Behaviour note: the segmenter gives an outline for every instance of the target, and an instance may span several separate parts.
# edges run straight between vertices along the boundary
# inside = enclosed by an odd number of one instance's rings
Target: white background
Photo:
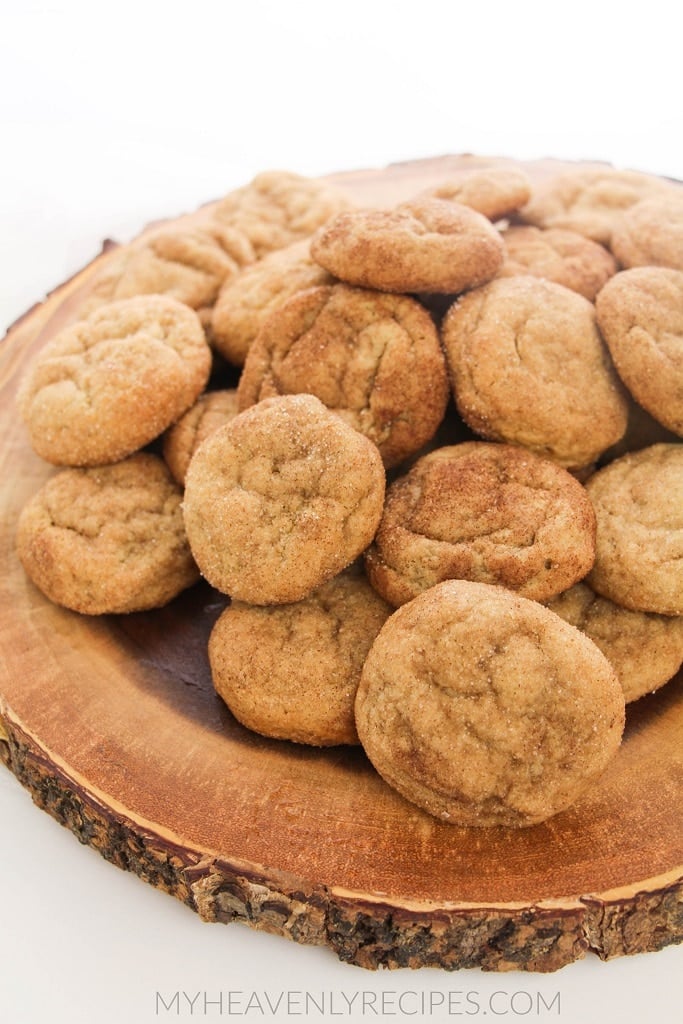
[[[335,7],[305,0],[294,5],[257,0],[245,5],[197,0],[188,4],[118,0],[114,3],[0,2],[0,333],[30,305],[92,258],[106,236],[125,241],[153,218],[180,214],[245,182],[258,171],[276,166],[311,175],[451,152],[602,159],[683,179],[683,114],[678,27],[671,2],[624,3],[466,3],[348,1]],[[250,931],[202,924],[188,909],[110,866],[39,811],[9,773],[0,774],[2,914],[0,928],[0,1019],[11,1024],[79,1022],[140,1024],[179,1016],[156,1011],[156,994],[203,993],[192,1015],[186,1000],[180,1019],[219,1020],[216,1006],[199,1011],[204,992],[212,1000],[222,991],[288,991],[387,992],[387,1019],[421,1019],[397,1015],[394,993],[433,991],[435,1000],[454,991],[451,1017],[436,1011],[432,1021],[489,1015],[573,1023],[674,1021],[681,1009],[680,948],[603,964],[593,957],[550,976],[427,971],[372,974],[337,963],[332,954]],[[536,1013],[537,992],[548,1006],[559,991],[560,1013]],[[290,1012],[274,1019],[306,1019],[295,997]]]

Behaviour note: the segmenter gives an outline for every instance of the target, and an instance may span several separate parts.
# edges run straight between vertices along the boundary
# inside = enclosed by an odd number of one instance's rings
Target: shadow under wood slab
[[[202,582],[157,612],[90,620],[52,605],[26,580],[13,548],[18,511],[52,471],[33,454],[14,410],[15,389],[29,358],[68,318],[106,254],[20,319],[3,343],[0,367],[0,608],[0,756],[42,807],[110,861],[177,897],[209,921],[239,921],[304,942],[329,946],[342,960],[363,966],[555,970],[593,950],[602,958],[657,949],[683,939],[683,829],[680,806],[683,771],[683,698],[680,678],[629,707],[623,746],[596,787],[575,807],[534,828],[469,830],[442,824],[406,802],[382,782],[359,749],[316,750],[264,739],[239,726],[213,691],[206,652],[207,635],[226,601]],[[371,171],[336,176],[361,202],[395,202],[447,177],[448,170],[473,158],[447,157]],[[561,165],[545,161],[523,167],[537,177]]]

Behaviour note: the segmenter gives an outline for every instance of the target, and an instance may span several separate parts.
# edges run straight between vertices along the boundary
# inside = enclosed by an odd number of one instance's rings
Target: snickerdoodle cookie
[[[520,211],[521,221],[545,228],[560,228],[573,230],[609,247],[614,229],[624,212],[642,199],[660,192],[670,192],[676,187],[646,173],[604,166],[573,169],[551,177],[535,186],[530,202]]]
[[[294,295],[267,320],[250,349],[237,390],[241,409],[271,396],[306,392],[312,394],[377,445],[386,466],[393,466],[414,452],[432,437],[443,418],[450,393],[445,361],[438,334],[430,315],[417,301],[407,296],[386,294],[341,284],[311,289]]]
[[[248,240],[258,259],[274,250],[282,248],[311,235],[332,217],[354,205],[345,192],[333,185],[286,171],[273,170],[260,173],[248,184],[226,195],[216,206],[214,214],[218,221],[242,233]]]
[[[403,604],[431,586],[448,579],[464,579],[506,586],[531,599],[545,600],[581,579],[592,566],[595,552],[595,515],[584,488],[564,469],[523,449],[501,444],[468,442],[435,450],[419,460],[406,475],[395,480],[387,490],[384,513],[374,541],[366,554],[366,568],[372,584],[393,606]]]
[[[495,276],[503,261],[503,245],[500,234],[488,219],[469,207],[446,200],[425,198],[402,204],[390,210],[359,210],[341,214],[332,220],[315,235],[311,243],[311,255],[331,274],[350,284],[392,292],[458,293],[486,282]]]
[[[449,581],[432,588],[395,612],[383,626],[367,657],[356,699],[356,720],[359,737],[372,763],[387,782],[409,800],[448,823],[471,826],[526,826],[538,823],[570,806],[592,785],[619,748],[624,722],[624,695],[611,665],[591,640],[543,606],[499,587],[465,581]]]
[[[105,305],[84,320],[66,327],[43,347],[23,381],[19,393],[19,404],[34,450],[47,461],[58,465],[89,466],[118,461],[152,441],[194,403],[206,384],[211,366],[211,354],[197,315],[189,307],[167,296],[141,296]]]
[[[683,188],[640,201],[627,210],[615,226],[611,241],[612,251],[622,266],[627,268],[639,266],[658,266],[674,268],[683,271]]]
[[[50,600],[75,611],[91,615],[140,611],[162,606],[200,578],[187,543],[181,509],[182,494],[160,457],[140,452],[119,463],[102,467],[65,469],[50,478],[25,507],[18,522],[17,551],[27,575]]]
[[[502,233],[505,246],[505,261],[498,276],[530,275],[553,281],[577,292],[593,302],[598,292],[616,271],[617,266],[613,256],[601,245],[575,232],[561,229],[540,229],[530,225],[518,225],[509,228]]]
[[[527,275],[498,279],[457,299],[444,319],[442,334],[456,402],[463,419],[482,437],[525,446],[573,470],[588,465],[624,434],[627,420],[627,403],[595,321],[595,306],[584,297],[556,283]]]
[[[237,719],[247,727],[266,736],[319,746],[358,743],[354,715],[354,702],[363,663],[371,645],[392,609],[377,595],[359,571],[348,570],[328,581],[302,601],[284,605],[260,607],[232,601],[213,628],[209,644],[209,656],[214,686]]]
[[[665,267],[637,267],[619,273],[601,290],[596,302],[597,320],[619,375],[635,399],[661,424],[678,435],[683,435],[683,272]]]
[[[601,595],[628,609],[672,615],[683,615],[683,444],[657,444],[617,459],[593,475],[585,485],[595,509],[597,521],[596,560],[586,582]]]
[[[250,347],[263,324],[273,312],[295,293],[315,286],[333,284],[333,278],[310,257],[310,243],[306,240],[268,254],[227,281],[222,288],[212,312],[210,342],[228,361],[237,366],[243,365]]]
[[[184,486],[187,469],[194,453],[203,440],[237,415],[238,411],[237,395],[236,388],[203,392],[197,401],[164,435],[163,444],[163,456],[174,478],[180,485]]]
[[[260,605],[299,601],[355,560],[372,540],[381,516],[385,486],[384,468],[377,447],[312,396],[303,394],[268,399],[250,408],[208,437],[196,452],[187,471],[184,509],[186,528],[193,554],[208,582],[234,599]]]
[[[246,237],[228,226],[215,223],[189,227],[168,227],[142,236],[133,242],[118,249],[109,257],[81,308],[81,315],[86,315],[103,304],[140,295],[161,294],[174,298],[200,312],[212,306],[224,281],[238,272],[240,268],[254,260],[254,253]]]
[[[493,222],[507,217],[525,205],[530,199],[532,190],[529,178],[521,169],[513,167],[492,167],[485,168],[469,168],[453,173],[445,180],[438,185],[426,190],[422,196],[453,201],[474,209]]]
[[[683,663],[683,616],[668,616],[626,609],[605,598],[598,596],[585,583],[579,583],[546,604],[552,611],[583,632],[600,648],[615,669],[625,695],[626,702],[631,702],[649,692],[655,691],[673,678]]]

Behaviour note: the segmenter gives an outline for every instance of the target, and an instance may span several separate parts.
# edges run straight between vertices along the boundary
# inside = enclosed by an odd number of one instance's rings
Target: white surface
[[[591,158],[683,178],[679,35],[668,22],[672,5],[654,0],[643,7],[579,2],[568,8],[539,3],[444,4],[423,0],[413,5],[352,0],[337,6],[252,2],[246,7],[220,2],[87,4],[26,1],[2,6],[0,39],[0,329],[96,255],[105,236],[126,240],[153,217],[179,214],[246,181],[259,170],[276,166],[312,175],[449,152]],[[673,1022],[681,1011],[681,949],[603,963],[592,957],[550,976],[427,971],[372,974],[340,964],[326,951],[302,947],[241,927],[206,926],[184,907],[107,864],[35,808],[10,774],[0,771],[2,922],[0,929],[0,1019],[10,1024],[143,1023],[166,1019],[380,1020],[369,994],[364,1017],[358,1011],[364,993],[384,994],[386,1019],[440,1021],[483,1016],[570,1022]],[[328,999],[325,1017],[304,1003],[304,992]],[[421,993],[433,993],[434,1014],[417,1013]],[[261,1011],[246,1008],[252,991],[261,997]],[[263,993],[272,1001],[289,991],[274,1016]]]

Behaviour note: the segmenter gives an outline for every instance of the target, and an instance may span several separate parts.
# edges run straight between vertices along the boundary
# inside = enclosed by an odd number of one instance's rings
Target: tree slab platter
[[[440,823],[402,799],[379,778],[359,748],[312,749],[262,738],[241,727],[213,691],[206,650],[210,629],[228,600],[201,582],[159,612],[85,618],[50,604],[25,576],[15,553],[14,536],[20,508],[54,470],[33,454],[15,408],[16,386],[34,352],[70,319],[107,256],[107,252],[22,317],[4,338],[0,359],[0,757],[41,806],[109,860],[179,898],[208,921],[241,922],[303,942],[329,946],[342,960],[363,966],[555,970],[592,950],[602,958],[657,949],[683,939],[683,826],[680,813],[683,772],[683,678],[629,706],[623,746],[600,781],[580,803],[543,824],[527,829],[464,829]],[[478,164],[476,157],[445,157],[331,176],[361,203],[389,205],[445,178],[451,168]],[[554,160],[520,165],[535,179],[565,166]],[[189,217],[201,221],[209,205]]]

